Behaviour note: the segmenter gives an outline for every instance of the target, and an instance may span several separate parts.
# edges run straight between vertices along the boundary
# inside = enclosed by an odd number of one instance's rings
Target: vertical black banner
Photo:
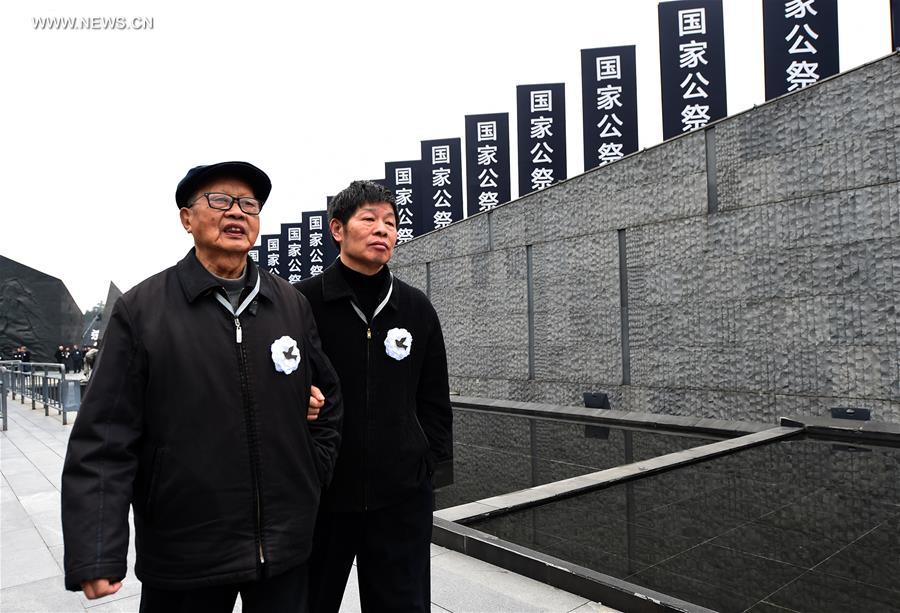
[[[281,234],[265,234],[261,236],[261,245],[265,250],[265,259],[263,263],[263,268],[271,273],[279,276],[283,276],[284,267],[282,264],[280,256],[280,250]]]
[[[284,276],[290,283],[296,283],[305,277],[302,265],[302,222],[294,222],[296,223],[281,224],[281,241],[280,245],[281,251],[280,261],[282,265]]]
[[[567,178],[565,107],[564,83],[551,84],[525,85],[517,86],[518,181],[519,185],[519,196],[542,189]]]
[[[329,235],[327,210],[302,212],[302,221],[301,232],[302,236],[301,265],[305,277],[318,276],[333,261],[337,251]]]
[[[463,219],[463,187],[461,141],[460,138],[421,141],[422,164],[427,197],[422,201],[423,219],[423,233],[448,226],[449,224]]]
[[[900,46],[900,0],[890,0],[890,15],[891,23],[892,45],[892,50],[897,50]]]
[[[675,2],[663,2],[658,5],[659,35],[663,125],[663,137],[667,139],[704,126],[727,115],[725,55],[722,0],[683,0]]]
[[[798,90],[839,72],[839,53],[837,0],[763,0],[765,76],[766,100],[771,99],[786,93]]]
[[[636,151],[638,147],[638,125],[635,46],[620,46],[581,50],[584,160],[584,170],[608,164]]]
[[[402,244],[423,233],[423,210],[422,203],[426,196],[423,167],[423,163],[418,160],[413,161],[391,162],[385,162],[385,186],[394,193],[399,217],[397,221],[397,244]]]
[[[510,151],[509,134],[509,113],[495,113],[493,114],[467,115],[465,121],[466,154],[467,216],[491,209],[511,199]]]
[[[249,256],[255,264],[260,265],[260,246],[254,246],[248,252]]]

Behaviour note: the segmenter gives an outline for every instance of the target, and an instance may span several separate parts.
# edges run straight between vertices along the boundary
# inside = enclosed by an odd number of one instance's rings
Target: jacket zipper
[[[390,284],[386,295],[382,301],[376,308],[371,319],[367,319],[363,312],[351,299],[350,304],[353,309],[366,326],[366,386],[365,395],[366,401],[364,415],[363,446],[363,457],[366,457],[369,415],[371,402],[370,394],[371,388],[370,381],[371,377],[372,331],[372,324],[378,315],[387,304],[391,296],[393,289],[393,274],[390,277]],[[368,501],[369,479],[364,477],[364,481],[363,502],[364,510],[368,510]]]
[[[368,425],[371,400],[370,395],[370,386],[369,382],[371,375],[371,344],[372,334],[371,321],[367,323],[366,338],[366,400],[364,420],[363,439],[363,456],[365,459],[366,455],[368,433]],[[368,499],[369,479],[364,477],[364,511],[368,510]]]
[[[235,339],[239,354],[241,386],[245,410],[245,418],[248,430],[248,438],[255,443],[255,436],[249,436],[251,429],[255,430],[250,409],[251,405],[247,383],[246,360],[246,355],[242,341],[243,336],[241,324],[238,317],[234,317],[235,331]],[[254,494],[256,506],[256,527],[258,550],[258,556],[260,564],[265,564],[265,558],[262,541],[261,500],[258,481],[258,469],[251,448],[251,465],[253,470],[254,484]]]

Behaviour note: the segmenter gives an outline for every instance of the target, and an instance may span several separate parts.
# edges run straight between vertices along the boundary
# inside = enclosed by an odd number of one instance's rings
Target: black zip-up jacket
[[[376,509],[400,500],[414,490],[435,471],[452,471],[452,420],[445,348],[439,320],[433,306],[422,292],[388,274],[377,304],[382,308],[367,323],[353,308],[354,293],[344,278],[338,260],[320,275],[297,283],[295,287],[307,297],[314,313],[324,349],[340,378],[345,408],[342,441],[333,479],[323,498],[325,508],[335,511],[359,511]],[[409,355],[400,360],[389,357],[384,343],[389,330],[396,328],[406,329],[412,336]]]
[[[62,477],[62,513],[65,548],[65,585],[75,591],[85,579],[126,576],[129,504],[133,504],[137,551],[136,574],[143,583],[163,589],[182,589],[248,581],[285,571],[307,560],[322,486],[330,480],[339,444],[342,401],[336,374],[322,351],[309,304],[288,283],[258,269],[248,257],[247,296],[258,281],[260,290],[237,321],[215,297],[224,290],[191,252],[176,265],[142,282],[117,300],[104,337],[104,344],[71,434]],[[271,343],[284,335],[295,339],[300,362],[291,374],[276,371]],[[327,400],[316,422],[306,421],[311,382],[322,388]]]

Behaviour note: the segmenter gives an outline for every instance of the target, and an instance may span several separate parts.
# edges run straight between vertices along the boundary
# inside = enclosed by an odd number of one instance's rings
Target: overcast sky
[[[656,0],[450,1],[309,2],[209,0],[174,3],[70,0],[52,2],[4,2],[0,12],[3,100],[0,158],[4,180],[1,254],[62,279],[83,311],[105,298],[110,280],[124,290],[180,259],[193,243],[178,222],[173,189],[190,166],[238,158],[257,164],[271,176],[274,188],[262,216],[262,232],[277,233],[280,223],[299,220],[301,211],[325,208],[325,199],[355,178],[382,178],[384,161],[418,159],[421,139],[463,137],[465,114],[507,112],[514,123],[516,84],[566,82],[569,177],[582,170],[580,49],[636,44],[640,147],[662,141]],[[723,0],[729,115],[764,102],[761,0]],[[890,53],[889,0],[839,0],[840,62],[842,72]],[[153,29],[118,31],[54,31],[35,29],[33,19],[50,16],[151,18]]]

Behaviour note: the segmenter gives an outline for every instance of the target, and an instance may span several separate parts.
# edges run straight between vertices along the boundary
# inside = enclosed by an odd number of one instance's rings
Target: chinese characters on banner
[[[261,246],[265,248],[265,260],[262,264],[263,268],[271,273],[279,276],[283,276],[282,272],[284,269],[280,257],[280,234],[265,234],[261,236]]]
[[[494,114],[466,115],[465,120],[467,182],[467,215],[471,216],[477,213],[489,210],[511,199],[510,153],[509,134],[509,113],[496,113]]]
[[[461,140],[457,138],[422,141],[421,146],[422,163],[425,184],[430,187],[425,191],[427,195],[422,202],[422,215],[423,233],[445,227],[454,222],[463,219]]]
[[[402,244],[423,233],[424,224],[422,219],[423,215],[422,199],[426,197],[427,191],[423,189],[424,176],[422,161],[385,162],[385,186],[394,193],[399,218],[397,222],[397,244]]]
[[[283,266],[284,278],[291,283],[295,283],[304,278],[302,263],[302,223],[298,223],[281,224],[281,251],[280,260]]]
[[[581,50],[584,160],[584,171],[613,162],[638,150],[638,125],[635,50],[634,45]]]
[[[260,269],[267,269],[266,265],[267,257],[267,251],[266,244],[264,240],[262,235],[259,236],[260,244],[257,248],[259,256],[258,254],[259,259],[257,263]]]
[[[327,210],[302,212],[301,237],[301,267],[303,271],[304,277],[316,276],[322,273],[326,267],[332,263],[337,254],[337,249],[329,235]]]
[[[804,88],[839,71],[837,0],[763,0],[765,76],[766,100]]]
[[[248,254],[251,259],[255,264],[260,265],[260,246],[254,246],[249,250]]]
[[[658,6],[663,125],[663,138],[667,139],[704,126],[727,115],[723,14],[721,0],[686,0],[675,2],[662,2]]]
[[[524,85],[517,86],[517,120],[519,196],[543,189],[567,178],[565,107],[564,83]]]

